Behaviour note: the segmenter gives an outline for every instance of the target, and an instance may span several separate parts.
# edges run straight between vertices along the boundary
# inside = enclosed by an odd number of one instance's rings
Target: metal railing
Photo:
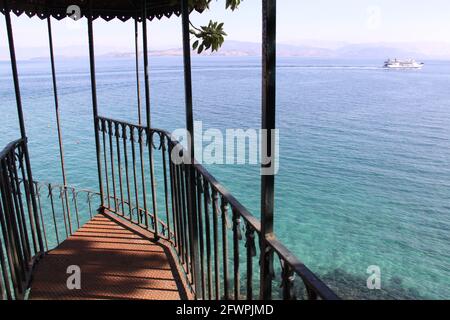
[[[100,193],[85,189],[80,189],[70,186],[65,187],[62,185],[35,181],[34,184],[35,191],[41,223],[41,227],[46,251],[53,249],[75,232],[85,223],[91,219],[98,213],[98,205],[100,201]]]
[[[281,287],[279,298],[286,299],[304,298],[309,299],[338,299],[338,297],[276,238],[262,240],[260,221],[256,218],[235,198],[200,164],[194,161],[190,164],[180,160],[186,151],[178,141],[174,140],[169,132],[157,129],[148,129],[143,126],[98,116],[96,120],[101,143],[102,172],[105,194],[104,208],[148,230],[155,232],[157,237],[162,237],[171,243],[193,292],[201,299],[253,299],[262,277],[269,277]],[[273,269],[266,275],[259,275],[257,255],[261,247],[261,241],[265,241],[270,254],[278,256],[280,263],[280,276],[278,280]],[[190,213],[189,201],[194,201],[195,213]],[[295,283],[295,279],[301,279],[302,292]],[[157,207],[164,208],[158,219]],[[162,184],[158,189],[157,182]],[[193,177],[190,170],[194,171]]]
[[[1,227],[0,236],[0,263],[1,267],[0,286],[0,297],[10,299],[23,299],[29,284],[34,264],[40,257],[44,250],[42,246],[42,238],[33,185],[22,181],[32,181],[26,158],[27,148],[25,139],[19,139],[7,145],[0,155],[0,223]]]
[[[35,264],[42,257],[44,252],[54,248],[96,214],[101,195],[97,192],[54,184],[37,182],[30,179],[25,156],[27,151],[25,139],[20,139],[7,145],[0,155],[0,273],[0,300],[7,299],[22,299],[26,298]],[[70,212],[75,213],[72,217]]]
[[[87,190],[46,183],[30,182],[24,155],[27,151],[25,140],[18,140],[9,144],[0,154],[0,222],[1,226],[0,247],[0,298],[23,299],[26,295],[34,264],[42,254],[58,245],[92,217],[101,203],[100,209],[112,212],[170,242],[191,289],[199,299],[258,299],[259,284],[268,277],[272,284],[281,288],[277,298],[286,299],[304,298],[309,299],[338,299],[336,295],[301,262],[277,238],[263,239],[260,222],[235,198],[198,162],[187,163],[183,146],[166,131],[101,117],[97,117],[101,145],[102,173],[105,193],[102,198],[100,193]],[[261,241],[265,241],[270,254],[278,256],[280,264],[267,274],[258,273]],[[162,209],[159,219],[156,209]]]
[[[159,236],[167,238],[173,237],[172,231],[166,222],[170,221],[167,210],[165,221],[158,218],[157,211],[156,188],[155,176],[153,166],[153,151],[158,147],[148,145],[149,141],[148,130],[143,126],[114,120],[101,117],[97,117],[98,124],[101,158],[104,196],[103,205],[104,209],[117,214],[131,222],[155,233]],[[162,175],[167,184],[167,172],[165,166]],[[164,150],[161,155],[165,156]]]

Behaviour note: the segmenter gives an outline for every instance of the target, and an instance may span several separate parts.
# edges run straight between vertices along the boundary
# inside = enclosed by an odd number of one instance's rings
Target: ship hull
[[[388,66],[384,66],[384,68],[389,69],[422,69],[422,65],[416,66],[392,66],[386,65]]]
[[[395,59],[395,60],[390,59],[384,62],[384,68],[393,69],[421,69],[423,65],[423,63],[419,63],[414,60],[415,59],[405,60],[399,60]]]

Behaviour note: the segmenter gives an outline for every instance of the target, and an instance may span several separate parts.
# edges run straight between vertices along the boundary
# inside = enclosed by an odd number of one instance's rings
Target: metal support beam
[[[139,43],[138,22],[138,18],[136,15],[135,20],[135,59],[136,79],[137,98],[138,118],[138,124],[140,125],[142,124],[141,105],[140,83],[139,70]]]
[[[13,79],[15,91],[16,101],[21,137],[27,141],[21,98],[19,81],[18,76],[17,65],[14,42],[9,6],[8,5],[8,0],[4,0],[5,15],[5,19],[8,37],[9,48]],[[28,191],[30,195],[33,213],[29,218],[35,221],[30,221],[35,227],[35,233],[32,238],[36,239],[39,247],[36,251],[43,252],[45,251],[41,232],[41,228],[38,213],[38,209],[35,195],[35,191],[28,149],[28,143],[24,143],[24,154],[28,183]]]
[[[154,227],[155,239],[159,240],[158,223],[157,203],[156,190],[156,185],[154,171],[153,146],[151,131],[151,123],[150,100],[149,71],[148,60],[148,50],[147,27],[147,1],[143,0],[143,18],[142,22],[143,34],[143,44],[144,66],[145,94],[146,118],[146,123],[148,139],[149,160],[150,170],[151,184],[153,213],[154,217]]]
[[[94,43],[93,34],[92,2],[92,0],[90,0],[89,5],[89,11],[87,15],[88,29],[89,54],[90,64],[91,86],[92,100],[94,127],[96,153],[98,174],[99,185],[99,189],[101,196],[101,208],[105,207],[104,206],[104,194],[102,182],[102,170],[100,153],[101,153],[100,149],[98,113],[97,95],[96,88],[95,61]]]
[[[57,125],[58,141],[59,144],[60,160],[62,177],[63,179],[64,195],[68,216],[70,235],[73,232],[72,227],[71,215],[70,208],[67,191],[67,180],[65,170],[64,152],[62,140],[62,136],[60,120],[59,104],[58,97],[56,75],[56,71],[54,57],[53,40],[52,33],[51,20],[51,16],[47,16],[47,20],[49,45],[51,65],[52,77],[54,97],[55,109],[55,113]]]
[[[19,123],[20,133],[22,138],[26,139],[26,130],[25,126],[22,106],[21,97],[20,87],[19,83],[17,65],[13,33],[12,29],[10,13],[7,0],[4,0],[5,12],[5,19],[7,31],[9,48],[10,53],[10,57],[12,72],[16,100],[17,110]]]
[[[260,298],[263,300],[270,300],[272,296],[273,264],[273,251],[267,244],[266,239],[273,237],[274,207],[274,184],[275,180],[273,171],[268,174],[267,168],[275,168],[275,145],[272,144],[272,137],[276,125],[275,121],[276,109],[276,0],[262,0],[262,27],[263,31],[262,42],[262,129],[267,130],[267,134],[261,136],[265,139],[261,144],[263,147],[262,151],[271,161],[267,164],[262,164],[262,170],[265,170],[261,177],[261,231],[262,235],[261,244],[261,269]]]
[[[190,152],[189,158],[192,161],[187,165],[189,177],[187,180],[188,198],[188,211],[190,242],[190,247],[193,271],[195,291],[196,298],[203,297],[202,293],[199,254],[199,245],[198,222],[196,202],[195,178],[195,174],[193,161],[195,156],[194,143],[193,105],[192,96],[191,56],[191,50],[189,28],[189,15],[188,0],[182,0],[181,4],[182,18],[183,51],[184,67],[185,99],[186,121],[186,127],[188,134],[188,152]]]

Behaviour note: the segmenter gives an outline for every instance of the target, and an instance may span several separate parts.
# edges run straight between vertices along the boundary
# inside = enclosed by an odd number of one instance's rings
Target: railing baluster
[[[16,285],[20,279],[18,274],[19,272],[17,267],[17,263],[15,262],[13,250],[13,244],[11,239],[10,230],[9,232],[6,220],[7,203],[5,201],[4,194],[5,190],[4,189],[3,179],[4,178],[0,177],[0,192],[2,196],[2,201],[4,205],[4,211],[1,205],[0,208],[0,225],[2,230],[3,236],[5,243],[6,255],[7,259],[8,267],[10,271],[11,278],[13,285],[14,295],[17,297],[19,294],[19,289]],[[8,281],[8,274],[6,273],[5,277],[5,281]]]
[[[306,288],[307,296],[308,300],[317,300],[318,298],[317,294],[313,289],[308,286],[310,285],[305,284]]]
[[[117,214],[118,210],[118,207],[116,189],[115,167],[114,152],[114,148],[112,138],[113,140],[113,135],[114,135],[112,127],[112,121],[108,121],[108,126],[109,146],[110,156],[111,170],[112,186],[113,190],[114,204],[114,210]]]
[[[182,256],[181,246],[181,233],[180,229],[181,227],[179,217],[179,193],[178,186],[177,170],[176,165],[172,162],[171,155],[169,164],[171,169],[171,184],[173,191],[172,199],[173,219],[175,235],[175,246],[179,257]]]
[[[5,299],[5,291],[3,281],[3,277],[1,273],[0,275],[0,301],[6,300]],[[2,246],[2,242],[0,240],[0,254],[3,254],[1,246]],[[0,259],[4,258],[1,255]],[[1,259],[0,261],[1,263]]]
[[[176,180],[174,166],[172,160],[172,154],[173,148],[170,140],[167,136],[168,150],[169,172],[170,183],[171,189],[171,198],[172,220],[174,236],[173,242],[179,254],[179,232],[178,225],[176,217],[178,208],[177,209],[176,194]]]
[[[130,126],[130,136],[132,155],[133,173],[133,177],[134,187],[135,197],[136,213],[137,223],[140,224],[142,223],[139,210],[139,191],[137,174],[136,167],[136,159],[135,142],[135,138],[134,134],[135,128],[134,126]]]
[[[119,184],[120,200],[122,211],[122,215],[125,216],[123,189],[122,174],[121,155],[119,139],[120,139],[119,123],[118,122],[114,122],[114,126],[116,142],[117,156],[118,171],[119,177]]]
[[[206,290],[205,282],[204,257],[204,236],[203,227],[202,204],[202,195],[203,193],[202,178],[199,172],[195,171],[196,176],[197,192],[197,202],[198,224],[198,229],[200,252],[200,273],[201,277],[202,297],[203,301],[206,296],[205,290]]]
[[[182,207],[181,215],[182,219],[182,225],[184,236],[184,241],[183,245],[184,247],[185,259],[186,267],[188,275],[191,275],[191,281],[192,279],[190,264],[190,257],[189,252],[190,248],[189,243],[189,235],[190,237],[189,230],[187,224],[187,210],[186,193],[186,189],[185,185],[186,181],[186,174],[184,164],[179,166],[180,174],[181,193]]]
[[[265,254],[260,256],[265,258],[265,261],[261,261],[261,264],[265,262],[265,274],[261,272],[261,276],[266,284],[265,285],[263,295],[270,293],[266,299],[272,299],[272,283],[274,278],[275,278],[273,262],[274,251],[272,247],[262,242],[268,240],[263,238],[264,237],[260,232],[259,237],[259,245],[260,251],[265,249]],[[261,293],[259,298],[264,299],[261,295]]]
[[[31,253],[31,249],[28,235],[28,231],[26,226],[26,222],[23,204],[22,199],[22,193],[21,193],[19,177],[17,175],[17,169],[14,156],[7,159],[8,163],[9,175],[11,180],[12,194],[13,202],[15,207],[15,211],[18,216],[17,219],[19,228],[19,232],[23,250],[25,256],[27,260],[30,260],[32,255]]]
[[[180,255],[181,263],[184,264],[185,262],[185,249],[184,228],[182,216],[183,209],[182,207],[181,188],[181,184],[182,178],[180,177],[181,173],[180,165],[174,164],[175,183],[177,214],[177,220],[179,235],[179,241]]]
[[[229,283],[228,260],[228,251],[227,228],[227,224],[228,204],[223,196],[221,198],[221,210],[222,214],[221,218],[222,222],[222,242],[223,262],[223,266],[224,298],[225,300],[229,300]]]
[[[26,252],[25,245],[21,240],[20,230],[18,224],[18,219],[20,222],[20,218],[18,217],[14,207],[14,194],[16,191],[14,187],[14,174],[11,172],[16,169],[15,164],[16,159],[13,151],[9,157],[5,159],[6,168],[5,172],[6,182],[6,188],[7,192],[6,194],[9,208],[8,212],[10,227],[12,231],[13,238],[15,246],[15,250],[21,269],[22,281],[25,281],[29,266],[27,262],[28,258],[25,253]],[[33,232],[35,232],[33,225],[34,220],[33,219],[32,210],[30,207],[30,224],[32,228],[33,235],[33,239],[35,239],[37,244],[37,235]],[[24,167],[23,166],[21,155],[19,155],[18,160],[20,163],[20,167]],[[25,189],[25,191],[29,198],[29,189]],[[31,199],[27,200],[27,205],[31,205]],[[14,164],[14,168],[10,167],[12,160]],[[35,253],[39,252],[38,251],[36,246]],[[23,291],[25,289],[22,284]],[[26,183],[23,185],[27,185]]]
[[[104,167],[105,172],[105,176],[107,193],[107,201],[109,210],[111,208],[110,195],[109,180],[108,169],[108,165],[106,147],[106,132],[107,128],[106,125],[106,121],[103,119],[101,119],[101,126],[103,145]]]
[[[87,195],[87,199],[89,214],[91,220],[93,217],[92,212],[91,197],[92,196],[90,192],[88,192]]]
[[[146,190],[146,185],[144,169],[143,145],[146,141],[143,141],[143,133],[144,129],[140,127],[139,129],[138,127],[138,140],[139,148],[140,162],[141,174],[141,178],[143,197],[144,213],[144,217],[145,225],[147,229],[149,228],[148,217],[147,199]],[[140,210],[138,206],[138,214],[140,214]],[[141,222],[142,220],[142,215],[141,217]]]
[[[63,218],[65,227],[66,237],[70,236],[69,235],[67,222],[66,217],[66,212],[64,198],[65,191],[65,187],[63,186],[61,186],[60,189],[60,196],[62,208]],[[68,202],[65,203],[68,205]]]
[[[283,300],[291,300],[295,299],[294,288],[294,272],[290,265],[285,262],[282,257],[280,257],[281,269],[281,277],[282,281],[281,281]]]
[[[233,220],[233,251],[234,273],[234,299],[239,301],[240,297],[240,276],[239,269],[240,265],[239,249],[239,242],[242,238],[241,232],[240,225],[241,220],[238,211],[234,208],[232,208]]]
[[[206,246],[207,268],[208,292],[208,299],[211,300],[212,298],[213,287],[212,282],[212,271],[211,250],[211,244],[210,229],[211,231],[210,223],[210,219],[209,208],[211,201],[209,189],[209,185],[206,179],[207,178],[203,178],[204,202],[205,230],[206,228]]]
[[[15,228],[12,217],[12,206],[10,197],[11,193],[9,186],[9,180],[7,174],[6,158],[1,161],[1,189],[2,201],[5,209],[1,216],[5,218],[2,222],[2,233],[8,237],[7,248],[10,264],[10,268],[13,279],[13,282],[15,286],[15,293],[16,297],[21,297],[24,291],[23,288],[23,283],[24,273],[23,262],[18,253],[19,245]]]
[[[195,208],[190,201],[196,202],[195,195],[195,191],[192,193],[190,188],[195,188],[195,186],[191,186],[190,170],[190,166],[186,164],[183,164],[184,180],[184,186],[186,202],[185,201],[186,209],[186,213],[185,220],[187,224],[186,229],[188,234],[187,241],[189,252],[188,256],[190,264],[191,272],[191,284],[195,286],[195,291],[200,290],[200,285],[196,285],[196,276],[198,276],[195,263],[195,254],[198,258],[198,252],[195,252],[194,241],[195,241],[194,237],[195,231],[194,220],[195,210],[190,210]]]
[[[51,184],[48,184],[49,196],[51,204],[53,221],[54,225],[56,238],[58,246],[60,244],[59,237],[58,229],[57,224],[56,214],[55,209],[53,197],[53,190]]]
[[[63,186],[63,193],[64,199],[66,206],[67,214],[67,218],[69,230],[69,234],[72,235],[73,231],[72,226],[71,214],[70,205],[67,192],[67,187],[65,186]]]
[[[165,137],[162,133],[160,136],[161,141],[161,145],[162,159],[163,165],[164,187],[165,204],[166,214],[166,220],[168,235],[167,237],[170,242],[171,227],[170,229],[169,207],[169,202],[168,185],[167,178],[166,149],[166,144]],[[155,219],[157,218],[155,215]]]
[[[76,217],[77,225],[79,229],[80,227],[79,214],[77,198],[77,193],[75,189],[73,187],[72,189],[72,198],[74,205]]]
[[[128,159],[127,138],[127,125],[123,124],[122,125],[122,135],[123,145],[124,155],[125,167],[126,185],[127,193],[128,205],[129,211],[130,221],[133,221],[132,214],[132,210],[130,186],[129,176]]]
[[[35,186],[35,193],[37,197],[38,203],[39,212],[44,239],[46,249],[48,252],[49,247],[48,246],[48,242],[46,228],[44,221],[42,209],[41,197],[40,190],[40,185],[39,187],[38,183],[34,182]]]
[[[246,300],[253,300],[253,259],[256,255],[255,238],[255,231],[248,221],[246,224],[246,234],[245,232],[246,240],[246,245],[245,243],[246,250],[246,254],[247,260],[246,258],[247,268],[247,285]]]
[[[212,187],[213,209],[213,228],[214,260],[214,264],[215,286],[215,300],[221,300],[220,293],[220,268],[219,263],[220,265],[219,250],[218,251],[219,242],[218,244],[219,238],[218,220],[219,210],[219,199],[218,192]]]
[[[0,263],[2,274],[1,278],[0,276],[0,281],[1,283],[3,278],[4,288],[4,289],[0,287],[1,293],[2,295],[2,299],[12,300],[12,296],[7,268],[5,257],[3,250],[3,245],[1,241],[0,242]],[[3,215],[1,202],[0,204],[0,215]],[[6,298],[4,295],[3,297],[3,292],[6,292]],[[6,237],[6,235],[3,236]]]
[[[157,202],[156,187],[157,189],[154,170],[153,142],[153,136],[154,132],[149,128],[147,128],[146,132],[148,136],[149,163],[150,179],[151,188],[152,202],[152,211],[153,209],[152,215],[155,238],[158,239],[159,235],[158,226],[158,217]]]
[[[37,254],[38,250],[38,239],[37,235],[36,224],[33,213],[32,200],[30,194],[30,188],[26,173],[25,172],[25,165],[23,162],[23,156],[24,158],[23,150],[19,144],[18,148],[19,156],[17,160],[20,164],[19,167],[22,176],[27,206],[31,230],[34,250]],[[12,156],[14,163],[14,169],[17,173],[17,168],[15,162],[15,155]]]

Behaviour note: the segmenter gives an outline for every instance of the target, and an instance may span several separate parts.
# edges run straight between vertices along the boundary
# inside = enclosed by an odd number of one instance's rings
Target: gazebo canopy
[[[86,16],[89,9],[89,0],[5,0],[0,0],[0,12],[5,13],[5,7],[18,16],[24,13],[30,17],[32,17],[36,15],[42,19],[52,16],[59,20],[70,16],[73,12],[68,11],[69,6],[75,5],[81,8],[81,16]],[[142,12],[143,0],[92,0],[92,11],[93,19],[100,17],[107,21],[117,18],[123,21],[133,18],[142,19]],[[181,0],[145,0],[147,3],[147,18],[151,20],[156,17],[160,19],[164,16],[169,17],[174,14],[178,16],[181,14]],[[200,5],[190,9],[202,12],[204,8]]]

